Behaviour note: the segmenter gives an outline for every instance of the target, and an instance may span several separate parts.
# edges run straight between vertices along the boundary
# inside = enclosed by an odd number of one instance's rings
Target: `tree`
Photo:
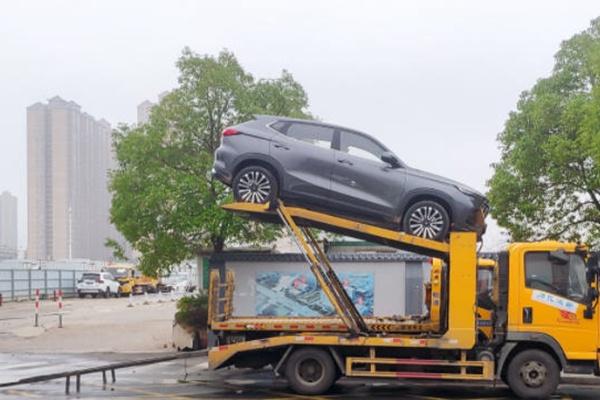
[[[281,229],[268,225],[251,223],[219,208],[221,204],[231,201],[230,191],[211,176],[213,153],[219,145],[222,131],[227,127],[251,118],[256,113],[285,115],[299,117],[306,117],[307,96],[301,85],[285,70],[279,79],[257,81],[244,70],[232,53],[223,50],[217,57],[199,55],[186,48],[177,63],[180,73],[177,87],[166,96],[152,109],[149,122],[137,127],[122,125],[114,133],[114,145],[118,166],[112,173],[110,186],[113,196],[111,211],[111,220],[132,246],[141,253],[140,268],[145,273],[155,275],[186,259],[214,251],[222,251],[226,245],[234,243],[258,244],[270,241],[279,235]]]
[[[560,49],[555,56],[555,66],[550,76],[540,80],[529,90],[522,93],[515,112],[511,112],[503,130],[498,136],[501,152],[501,160],[493,166],[495,170],[493,176],[488,182],[492,213],[500,225],[507,228],[514,240],[534,240],[546,238],[584,241],[596,245],[600,239],[600,18],[593,20],[589,28],[561,44]]]

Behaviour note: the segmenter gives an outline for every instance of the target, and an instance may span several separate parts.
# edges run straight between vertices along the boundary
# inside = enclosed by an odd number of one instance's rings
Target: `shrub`
[[[200,293],[189,296],[182,297],[177,304],[177,311],[175,315],[175,320],[178,324],[198,330],[203,330],[207,328],[208,312],[208,295],[204,293]]]

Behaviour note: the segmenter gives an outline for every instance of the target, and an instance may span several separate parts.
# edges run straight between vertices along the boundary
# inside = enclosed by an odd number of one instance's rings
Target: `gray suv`
[[[223,130],[221,146],[215,151],[213,175],[232,188],[235,199],[243,202],[265,203],[278,197],[287,203],[347,217],[434,240],[445,240],[450,230],[477,232],[479,238],[484,233],[488,204],[486,198],[478,192],[460,183],[407,166],[387,148],[375,139],[361,132],[326,123],[273,116],[258,116],[254,119]]]

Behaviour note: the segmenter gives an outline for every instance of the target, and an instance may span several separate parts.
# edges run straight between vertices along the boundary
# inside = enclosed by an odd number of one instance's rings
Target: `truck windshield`
[[[552,293],[580,302],[584,302],[587,292],[586,269],[585,263],[581,256],[577,254],[568,254],[568,262],[560,262],[551,258],[549,252],[531,252],[526,255],[525,260],[526,286],[530,288],[544,291]]]

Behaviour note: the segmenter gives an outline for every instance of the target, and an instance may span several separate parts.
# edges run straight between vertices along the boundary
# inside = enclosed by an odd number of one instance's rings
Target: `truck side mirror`
[[[588,290],[586,298],[586,308],[584,311],[584,318],[587,319],[592,319],[593,317],[594,311],[594,307],[599,296],[599,294],[598,290],[594,287],[589,287]]]
[[[586,278],[589,284],[590,283],[594,282],[600,273],[600,255],[597,253],[592,253],[589,257],[586,263]]]
[[[387,151],[383,153],[382,153],[381,157],[380,157],[382,161],[389,164],[394,168],[396,168],[400,166],[400,162],[397,158],[392,152]]]

